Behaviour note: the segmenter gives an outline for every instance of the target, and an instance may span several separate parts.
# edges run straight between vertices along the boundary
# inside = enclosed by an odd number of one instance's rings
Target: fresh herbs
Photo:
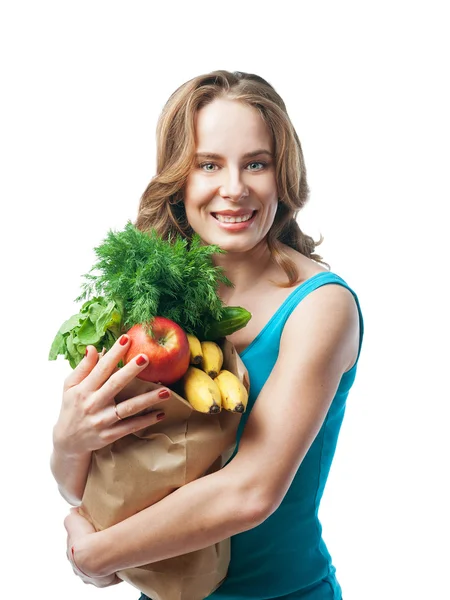
[[[151,336],[151,320],[158,315],[178,323],[186,333],[191,333],[203,340],[211,340],[223,337],[245,326],[251,317],[250,313],[241,307],[225,307],[218,295],[219,284],[233,285],[225,275],[221,267],[213,266],[212,255],[225,252],[216,245],[204,245],[197,234],[189,241],[180,236],[165,241],[153,230],[145,234],[128,222],[124,230],[117,232],[109,231],[106,238],[95,250],[97,261],[89,272],[84,275],[83,292],[75,301],[85,301],[78,314],[74,315],[62,325],[51,346],[49,360],[55,360],[61,353],[74,369],[83,357],[88,344],[94,345],[99,352],[108,351],[121,334],[137,324],[147,324]]]
[[[104,297],[107,302],[113,302],[123,309],[123,327],[127,329],[138,323],[148,323],[156,316],[163,316],[176,322],[188,333],[200,334],[206,323],[212,320],[220,321],[225,307],[217,294],[219,284],[233,285],[221,269],[212,263],[212,255],[225,252],[216,245],[204,245],[196,233],[190,241],[179,237],[165,241],[153,230],[144,233],[128,222],[124,230],[117,232],[109,231],[106,238],[95,250],[98,260],[88,274],[84,275],[86,281],[82,286],[83,292],[75,301],[87,299],[92,295]]]

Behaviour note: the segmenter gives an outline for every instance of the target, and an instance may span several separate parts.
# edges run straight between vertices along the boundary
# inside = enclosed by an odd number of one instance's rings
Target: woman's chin
[[[192,228],[198,233],[205,244],[218,246],[223,250],[229,253],[245,253],[250,251],[262,242],[261,234],[252,227],[241,231],[228,231],[208,223],[208,227],[201,226],[196,228],[194,223]]]
[[[242,240],[228,240],[230,239],[225,240],[216,238],[209,243],[218,245],[221,249],[230,254],[237,254],[250,252],[258,243],[258,241],[249,239],[245,240],[241,239]]]

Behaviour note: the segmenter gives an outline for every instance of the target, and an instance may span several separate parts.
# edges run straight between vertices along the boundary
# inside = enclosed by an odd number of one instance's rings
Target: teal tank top
[[[264,600],[268,599],[287,600],[341,600],[342,594],[329,553],[322,537],[322,530],[318,515],[319,506],[334,454],[348,395],[354,381],[363,337],[363,320],[359,302],[355,293],[341,277],[329,272],[320,272],[294,289],[258,335],[240,355],[249,373],[250,381],[250,394],[248,407],[242,418],[237,435],[237,447],[231,461],[238,451],[239,441],[251,410],[277,359],[281,335],[286,321],[294,309],[309,293],[326,284],[338,284],[347,288],[354,296],[360,316],[360,341],[357,359],[354,366],[343,375],[322,427],[301,464],[289,489],[278,509],[260,525],[248,531],[236,535],[231,538],[231,559],[227,576],[224,582],[212,595],[208,596],[208,600]]]

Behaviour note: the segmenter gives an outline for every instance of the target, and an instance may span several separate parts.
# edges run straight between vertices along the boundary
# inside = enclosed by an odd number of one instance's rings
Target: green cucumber
[[[209,340],[213,341],[220,338],[225,337],[246,326],[252,316],[251,313],[242,307],[236,306],[228,306],[224,308],[223,315],[220,321],[212,321],[208,323],[205,329],[204,336],[205,340]]]

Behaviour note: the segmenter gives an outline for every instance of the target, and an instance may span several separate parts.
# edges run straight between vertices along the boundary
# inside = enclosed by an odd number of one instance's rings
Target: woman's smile
[[[217,221],[219,226],[230,231],[241,231],[251,226],[255,219],[257,212],[256,210],[244,210],[240,211],[228,211],[211,213],[211,216]]]

